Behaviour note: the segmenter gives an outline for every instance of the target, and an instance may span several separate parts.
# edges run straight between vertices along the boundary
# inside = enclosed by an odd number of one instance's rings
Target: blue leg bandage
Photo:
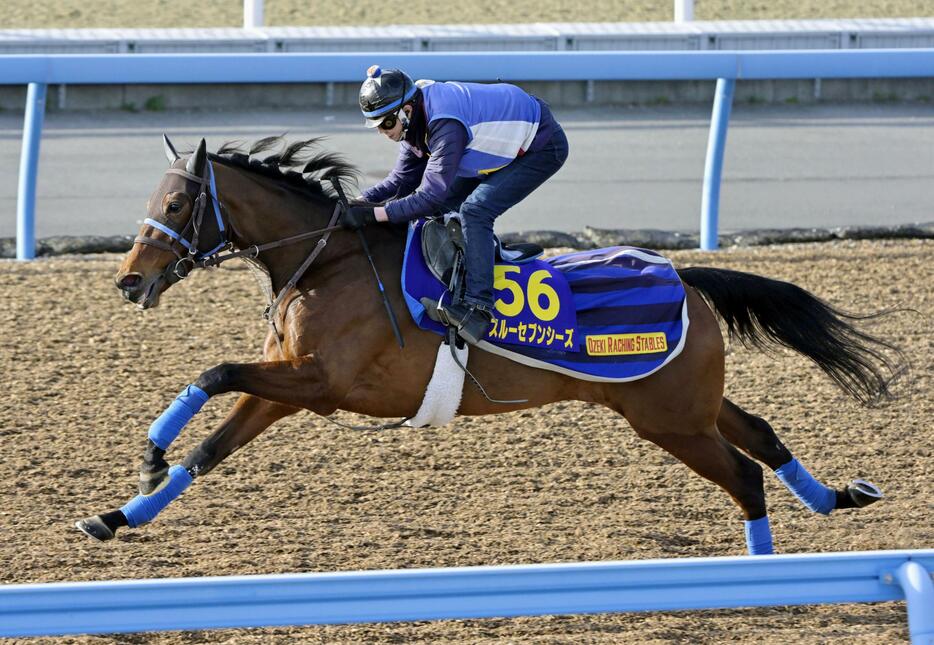
[[[198,412],[209,398],[209,395],[195,385],[188,385],[176,398],[170,405],[151,425],[148,434],[149,439],[163,450],[167,449],[190,419]]]
[[[134,528],[151,521],[171,502],[178,497],[192,483],[193,479],[186,469],[180,465],[170,467],[166,484],[149,495],[138,495],[120,509],[126,518],[130,527]]]
[[[750,521],[745,521],[745,534],[748,551],[750,555],[766,555],[774,553],[772,538],[768,517],[764,517]]]
[[[827,515],[836,507],[836,493],[816,480],[794,457],[792,460],[775,470],[776,475],[789,490],[811,511]]]

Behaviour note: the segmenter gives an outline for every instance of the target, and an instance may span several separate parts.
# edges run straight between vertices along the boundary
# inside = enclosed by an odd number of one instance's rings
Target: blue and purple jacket
[[[362,197],[370,202],[385,202],[389,220],[399,224],[440,210],[456,177],[482,178],[506,166],[519,156],[543,148],[558,126],[546,104],[513,85],[423,81],[417,81],[422,93],[405,138],[400,144],[400,151],[394,168],[382,182],[363,192]]]

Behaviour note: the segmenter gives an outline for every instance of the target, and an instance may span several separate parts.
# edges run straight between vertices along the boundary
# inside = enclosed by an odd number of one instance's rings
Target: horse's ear
[[[166,157],[170,165],[180,158],[180,156],[166,134],[163,134],[163,144]]]
[[[189,159],[186,166],[186,171],[191,174],[200,177],[203,175],[204,165],[207,157],[206,148],[206,142],[204,138],[202,138],[196,150]]]

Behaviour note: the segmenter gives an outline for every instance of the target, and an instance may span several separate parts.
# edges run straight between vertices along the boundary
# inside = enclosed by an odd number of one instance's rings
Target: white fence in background
[[[264,26],[264,0],[244,0],[243,4],[244,8],[243,12],[244,16],[243,24],[245,29],[260,27]],[[693,20],[693,0],[674,0],[674,22],[683,22]]]
[[[252,29],[264,26],[264,0],[244,0],[243,25],[243,29]]]
[[[674,22],[679,23],[689,22],[693,20],[694,3],[693,0],[674,0]]]
[[[934,48],[934,17],[926,18],[880,19],[654,22],[638,23],[549,23],[473,25],[393,25],[374,27],[283,27],[152,29],[76,29],[0,30],[0,54],[185,53],[243,53],[280,52],[299,53],[489,51],[612,51],[819,49]]]

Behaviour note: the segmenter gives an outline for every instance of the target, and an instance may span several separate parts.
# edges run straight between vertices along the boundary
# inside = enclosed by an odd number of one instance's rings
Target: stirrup
[[[458,340],[471,341],[462,335],[456,324],[448,323],[447,310],[443,307],[439,307],[439,302],[423,296],[420,301],[430,319],[448,326],[446,340],[451,349],[451,354],[455,363],[466,375],[486,399],[493,403],[500,404],[522,404],[527,403],[528,399],[506,400],[496,399],[489,396],[481,384],[460,360],[455,349],[459,345]]]
[[[482,309],[477,307],[471,307],[465,317],[461,319],[460,323],[457,327],[457,332],[459,336],[469,343],[475,345],[485,338],[491,327],[492,318],[489,313]]]
[[[475,345],[483,339],[489,330],[493,314],[478,306],[461,303],[446,306],[439,302],[426,297],[420,300],[430,319],[455,329],[458,335],[469,343]],[[477,318],[476,312],[484,319]]]
[[[427,297],[423,297],[420,299],[420,303],[424,308],[426,313],[430,319],[436,322],[447,325],[446,320],[443,320],[439,311],[439,302]]]

